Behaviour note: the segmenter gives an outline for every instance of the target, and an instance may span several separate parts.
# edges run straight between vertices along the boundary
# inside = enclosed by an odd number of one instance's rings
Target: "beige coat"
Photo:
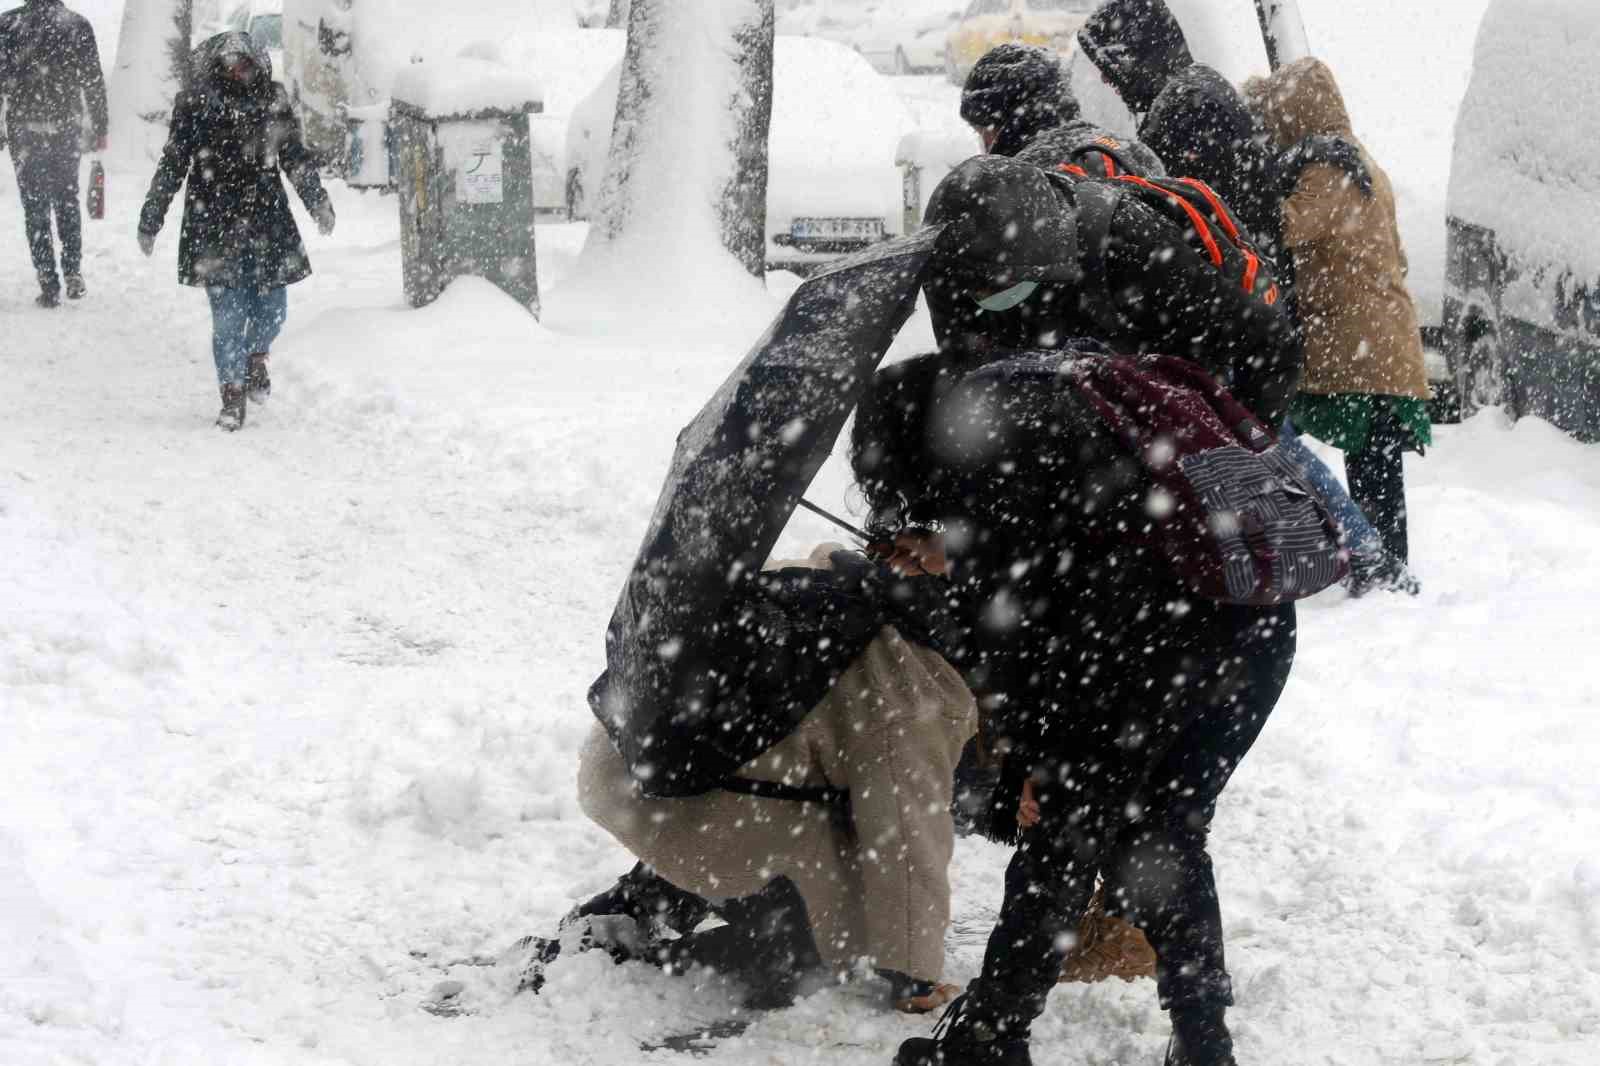
[[[779,875],[792,879],[805,900],[823,960],[841,969],[867,957],[876,966],[934,982],[942,975],[950,902],[948,867],[953,852],[952,773],[962,747],[976,729],[975,701],[954,668],[932,650],[909,643],[887,626],[789,737],[740,770],[740,775],[800,786],[832,786],[850,791],[854,828],[839,828],[820,805],[717,791],[690,798],[654,799],[641,796],[601,727],[596,724],[582,753],[578,797],[586,814],[673,884],[714,900],[750,895]],[[826,568],[826,545],[805,564]]]
[[[1373,177],[1374,195],[1369,198],[1339,169],[1323,164],[1308,166],[1284,208],[1284,237],[1294,257],[1300,314],[1307,333],[1307,353],[1301,391],[1320,394],[1356,393],[1429,398],[1416,310],[1405,281],[1407,264],[1398,229],[1393,186],[1389,178],[1354,137],[1342,95],[1330,69],[1318,59],[1308,58],[1289,64],[1266,79],[1250,79],[1244,92],[1280,151],[1311,135],[1337,135],[1355,143]]]

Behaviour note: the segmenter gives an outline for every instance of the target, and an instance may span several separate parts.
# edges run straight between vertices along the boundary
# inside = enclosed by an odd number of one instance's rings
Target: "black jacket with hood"
[[[1179,22],[1162,0],[1106,0],[1087,20],[1077,35],[1080,46],[1132,111],[1144,115],[1138,131],[1140,139],[1160,157],[1170,175],[1202,179],[1218,193],[1262,249],[1276,255],[1281,226],[1272,161],[1240,93],[1214,69],[1194,62]]]
[[[1177,741],[1208,747],[1226,739],[1216,734],[1195,735],[1189,726],[1209,708],[1222,708],[1227,731],[1256,729],[1274,700],[1293,658],[1295,606],[1237,607],[1198,597],[1183,583],[1161,551],[1129,533],[1149,521],[1150,485],[1138,463],[1059,373],[1058,361],[1074,357],[1067,353],[992,352],[980,363],[946,351],[903,361],[880,371],[855,415],[851,457],[859,485],[876,512],[885,504],[901,519],[943,527],[955,594],[974,607],[969,628],[950,656],[984,707],[985,735],[1006,752],[1002,779],[992,799],[985,831],[995,839],[1013,843],[1021,781],[1032,773],[1050,782],[1075,769],[1095,800],[1119,812],[1146,786],[1167,784],[1145,778]],[[1213,762],[1203,776],[1232,769]]]
[[[303,141],[300,126],[283,85],[273,81],[269,55],[245,34],[232,32],[211,37],[194,51],[192,85],[176,96],[168,140],[144,203],[139,231],[152,237],[160,231],[169,204],[179,188],[187,184],[179,252],[179,277],[183,285],[270,289],[300,281],[312,272],[279,172],[287,176],[308,210],[315,214],[329,203],[315,164]],[[222,57],[235,53],[249,54],[256,67],[255,77],[247,83],[235,83],[221,72]]]
[[[1082,118],[1057,54],[1040,47],[1007,43],[993,48],[975,64],[964,86],[960,111],[962,119],[976,128],[993,128],[997,136],[989,154],[1014,157],[1051,169],[1065,163],[1080,162],[1096,173],[1109,157],[1099,153],[1097,159],[1085,160],[1080,153],[1092,152],[1097,145],[1108,144],[1138,175],[1159,177],[1165,173],[1158,155],[1139,142],[1119,137]]]
[[[1085,351],[1154,352],[1184,356],[1209,371],[1268,426],[1280,424],[1295,390],[1304,354],[1283,307],[1247,295],[1190,246],[1178,225],[1134,197],[1122,198],[1100,263],[1091,262],[1075,225],[1075,184],[1015,160],[983,155],[960,165],[934,192],[927,218],[946,227],[924,283],[941,351],[882,369],[856,414],[851,461],[878,523],[943,525],[959,595],[975,607],[971,628],[944,644],[987,706],[994,733],[1013,746],[998,804],[1014,812],[1018,774],[1048,763],[1066,749],[1116,743],[1126,727],[1163,730],[1163,744],[1202,705],[1232,699],[1257,677],[1254,666],[1238,671],[1259,643],[1262,665],[1281,673],[1292,654],[1293,607],[1234,607],[1195,597],[1156,548],[1130,541],[1125,531],[1147,521],[1148,488],[1137,463],[1072,387],[1061,382],[1051,361]],[[1028,280],[1040,287],[1011,312],[980,311],[975,298]],[[1122,324],[1114,329],[1094,307],[1111,300]]]
[[[30,0],[23,6],[0,14],[0,100],[11,128],[33,125],[55,127],[57,132],[76,131],[86,108],[94,136],[105,137],[108,127],[107,94],[94,33],[88,20],[66,8],[60,0]]]
[[[943,180],[930,199],[927,221],[948,224],[922,285],[941,349],[977,353],[990,349],[1061,349],[1090,337],[1122,353],[1155,352],[1188,358],[1214,373],[1270,425],[1280,424],[1296,388],[1302,357],[1291,319],[1280,302],[1271,306],[1219,272],[1174,221],[1131,196],[1123,196],[1111,217],[1108,242],[1097,257],[1079,239],[1075,183],[1017,160],[984,155],[966,161]],[[1032,295],[1010,311],[981,310],[977,298],[1024,281],[1039,283]]]

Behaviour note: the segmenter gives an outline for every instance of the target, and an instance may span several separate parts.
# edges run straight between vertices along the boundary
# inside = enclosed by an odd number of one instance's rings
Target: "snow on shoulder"
[[[531,72],[513,67],[503,61],[497,48],[489,43],[469,45],[454,57],[412,62],[398,71],[393,88],[394,97],[430,116],[468,116],[496,110],[517,111],[542,109],[543,91],[540,82]]]

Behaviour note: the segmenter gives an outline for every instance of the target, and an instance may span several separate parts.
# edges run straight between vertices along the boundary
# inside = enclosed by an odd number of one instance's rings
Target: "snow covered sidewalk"
[[[576,812],[572,777],[605,623],[680,428],[778,306],[684,308],[684,334],[621,338],[563,309],[561,286],[580,237],[573,226],[540,229],[548,327],[482,283],[463,281],[423,312],[401,307],[394,201],[334,189],[341,227],[331,243],[307,237],[317,275],[291,292],[290,323],[272,362],[276,395],[233,437],[218,432],[204,297],[174,284],[175,215],[149,263],[133,245],[135,197],[147,175],[113,174],[112,217],[87,232],[89,300],[50,313],[36,310],[9,167],[0,167],[0,768],[0,1063],[133,1064],[635,1063],[641,1042],[720,1012],[720,993],[591,956],[558,963],[542,996],[511,998],[509,972],[449,963],[503,948],[609,882],[629,860]],[[1302,610],[1301,655],[1283,705],[1224,800],[1214,836],[1235,977],[1241,1063],[1591,1064],[1600,1045],[1600,687],[1590,661],[1600,589],[1600,454],[1533,422],[1509,428],[1494,414],[1439,431],[1440,447],[1409,470],[1421,599],[1322,597]],[[823,992],[716,1049],[712,1062],[879,1064],[928,1022],[876,1014],[855,989]],[[1149,985],[1062,989],[1040,1027],[1039,1062],[1158,1063],[1167,1028]],[[963,981],[975,972],[1006,852],[962,841],[949,975]],[[460,978],[472,1015],[442,1020],[417,1009],[431,986]],[[837,463],[824,474],[818,501],[844,507],[847,476]],[[718,313],[738,323],[708,342],[703,320]],[[797,522],[794,545],[829,533]]]

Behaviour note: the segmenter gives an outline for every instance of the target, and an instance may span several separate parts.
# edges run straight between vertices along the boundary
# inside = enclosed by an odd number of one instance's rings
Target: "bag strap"
[[[1060,164],[1059,169],[1085,177],[1103,177],[1112,179],[1128,174],[1137,174],[1138,170],[1120,151],[1120,145],[1112,142],[1107,138],[1100,138],[1095,141],[1075,148],[1069,155],[1069,162]],[[1102,158],[1103,175],[1091,173],[1081,165],[1081,160],[1091,154],[1099,154]]]
[[[1122,199],[1122,192],[1111,184],[1088,181],[1071,184],[1079,248],[1083,268],[1093,294],[1092,311],[1101,324],[1117,332],[1133,332],[1134,324],[1118,305],[1110,283],[1105,256],[1110,243],[1113,219]]]
[[[817,804],[829,809],[832,817],[843,824],[847,824],[851,818],[851,804],[849,791],[828,786],[796,786],[765,780],[748,778],[732,775],[722,780],[717,787],[724,791],[755,797]]]

